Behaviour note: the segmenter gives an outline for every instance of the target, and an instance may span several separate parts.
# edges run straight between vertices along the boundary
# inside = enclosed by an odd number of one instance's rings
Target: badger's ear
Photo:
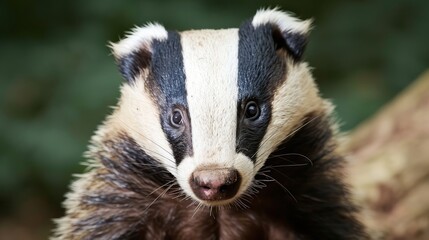
[[[302,21],[298,19],[293,17],[289,14],[281,11],[276,8],[274,9],[264,9],[257,11],[256,15],[252,18],[252,25],[256,28],[259,26],[264,26],[268,25],[272,27],[273,38],[275,42],[278,49],[283,49],[287,50],[290,55],[296,60],[300,60],[306,47],[309,31],[311,27],[311,20]]]
[[[126,37],[117,43],[110,43],[110,48],[111,48],[120,72],[125,80],[129,83],[134,82],[136,77],[140,74],[142,70],[150,66],[152,55],[152,43],[157,40],[161,41],[167,39],[168,34],[164,27],[156,23],[154,24],[149,24],[143,27],[137,27],[127,34]]]

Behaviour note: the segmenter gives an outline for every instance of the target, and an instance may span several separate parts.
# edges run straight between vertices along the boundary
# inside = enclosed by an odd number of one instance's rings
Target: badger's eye
[[[256,102],[254,101],[250,101],[246,104],[245,109],[245,117],[250,120],[256,120],[260,115],[260,109]]]
[[[178,109],[175,109],[172,114],[170,120],[170,121],[172,125],[172,126],[177,127],[177,128],[181,126],[183,122],[182,112]]]

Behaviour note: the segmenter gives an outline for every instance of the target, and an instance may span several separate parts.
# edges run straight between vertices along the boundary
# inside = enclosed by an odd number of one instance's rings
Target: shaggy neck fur
[[[54,236],[61,239],[243,239],[344,239],[361,239],[365,237],[360,224],[354,218],[355,209],[348,198],[348,192],[338,179],[341,159],[334,151],[336,145],[330,121],[326,113],[315,112],[306,116],[296,128],[295,134],[287,138],[269,158],[254,179],[253,190],[258,190],[257,197],[253,198],[253,193],[249,192],[242,200],[243,206],[228,206],[212,209],[198,205],[182,193],[174,177],[141,149],[132,138],[120,132],[104,137],[99,138],[90,154],[95,161],[92,170],[82,176],[73,186],[74,192],[69,195],[67,216],[59,220],[60,227]]]

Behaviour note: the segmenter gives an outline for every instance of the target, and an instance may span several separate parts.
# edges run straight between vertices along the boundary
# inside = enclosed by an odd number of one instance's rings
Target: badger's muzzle
[[[204,169],[195,170],[191,176],[190,181],[190,185],[195,195],[200,199],[206,201],[216,201],[227,200],[232,198],[236,195],[241,183],[241,178],[239,173],[236,169],[230,168],[210,168]]]

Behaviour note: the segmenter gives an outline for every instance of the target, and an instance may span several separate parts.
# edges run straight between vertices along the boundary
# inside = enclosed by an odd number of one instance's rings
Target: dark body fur
[[[329,117],[322,113],[316,111],[302,120],[302,126],[296,126],[298,130],[294,135],[287,138],[269,158],[254,181],[267,185],[246,202],[247,208],[243,209],[235,206],[212,209],[205,207],[200,208],[188,198],[183,199],[183,195],[173,176],[151,158],[130,138],[123,133],[97,142],[91,157],[101,163],[100,167],[94,169],[77,200],[77,207],[69,210],[66,218],[60,220],[68,225],[66,234],[60,236],[69,239],[232,239],[366,239],[363,228],[354,216],[356,209],[349,199],[348,191],[339,178],[342,159],[334,151],[336,146]],[[300,155],[308,156],[312,164],[305,158]]]

